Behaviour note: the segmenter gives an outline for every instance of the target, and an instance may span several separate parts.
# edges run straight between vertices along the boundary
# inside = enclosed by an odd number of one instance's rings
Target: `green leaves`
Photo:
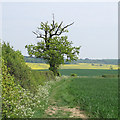
[[[36,36],[37,34],[37,38],[41,38],[41,41],[36,44],[38,45],[28,45],[24,47],[27,48],[28,52],[28,53],[30,56],[34,56],[38,58],[42,58],[47,61],[50,65],[51,66],[49,67],[54,67],[54,73],[58,71],[57,70],[59,67],[59,65],[64,64],[64,57],[67,56],[66,62],[67,61],[77,60],[78,57],[76,56],[80,53],[79,52],[80,47],[72,47],[72,45],[73,43],[68,41],[68,37],[66,36],[62,36],[61,34],[65,32],[68,32],[67,27],[71,26],[74,22],[65,26],[62,26],[63,22],[62,21],[59,25],[58,23],[54,21],[54,15],[53,18],[53,22],[52,24],[48,24],[48,20],[47,22],[41,22],[40,27],[38,27],[38,32],[33,32]],[[53,70],[52,68],[51,68],[52,72]],[[41,34],[42,33],[44,34]]]
[[[10,74],[11,75],[15,77],[15,80],[14,80],[17,85],[18,83],[24,88],[31,90],[32,86],[31,85],[31,73],[30,69],[26,64],[24,60],[24,56],[22,55],[20,51],[14,51],[13,48],[11,48],[9,44],[7,44],[3,43],[2,46],[2,58],[3,58],[8,69],[8,71]],[[34,53],[31,51],[31,47],[33,47],[33,45],[30,45],[25,47],[28,47],[29,53],[31,55]]]
[[[18,84],[15,84],[15,78],[9,74],[7,66],[4,64],[4,60],[1,62],[3,63],[2,68],[2,85],[0,84],[2,87],[2,118],[5,119],[9,118],[13,119],[18,118],[31,118],[34,114],[36,109],[39,108],[40,108],[41,112],[43,110],[46,104],[48,104],[48,99],[50,86],[55,83],[53,81],[49,81],[44,83],[45,84],[44,86],[40,85],[37,82],[36,90],[35,94],[31,93],[30,91],[23,88]],[[49,76],[51,80],[52,79],[55,77],[52,77],[52,73],[49,72]],[[43,76],[48,75],[48,74],[44,72],[44,75],[42,72],[42,78],[43,80]],[[38,78],[38,76],[36,75],[41,74],[38,72],[37,74],[33,74],[37,76],[37,80]]]

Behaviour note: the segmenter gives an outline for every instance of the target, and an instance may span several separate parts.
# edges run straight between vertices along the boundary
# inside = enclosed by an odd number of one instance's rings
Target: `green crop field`
[[[81,78],[83,79],[78,78],[74,78],[70,83],[68,92],[73,96],[74,96],[73,104],[80,106],[81,108],[82,109],[88,112],[90,116],[96,118],[96,117],[101,118],[117,118],[118,112],[118,89],[117,85],[118,81],[117,79],[109,78],[104,79],[98,78]]]
[[[39,114],[40,114],[39,110],[34,114],[37,115],[38,115],[37,117],[42,117],[49,118],[47,117],[54,118],[56,117],[61,118],[68,118],[72,115],[70,114],[72,113],[63,111],[63,109],[68,109],[68,108],[72,110],[72,109],[79,108],[80,111],[84,111],[84,115],[88,118],[117,118],[118,116],[118,70],[113,70],[95,69],[60,69],[60,71],[61,75],[65,76],[69,76],[65,79],[62,78],[59,82],[56,82],[54,86],[52,86],[50,94],[48,108],[45,109],[47,109],[51,107],[51,111],[55,114],[50,115],[50,112],[49,114],[44,111],[42,116],[39,116]],[[77,77],[70,77],[71,74],[77,74]],[[106,77],[103,77],[103,75],[106,75]],[[74,118],[78,118],[76,115]]]
[[[100,76],[106,74],[116,74],[117,75],[118,74],[118,70],[111,70],[97,69],[60,69],[59,72],[60,70],[61,75],[71,75],[73,73],[77,74],[79,76]],[[38,70],[41,71],[49,71],[47,70],[43,69],[45,70]]]
[[[52,101],[54,98],[54,102],[53,106],[57,106],[58,108],[66,106],[69,106],[69,108],[75,108],[76,106],[79,107],[80,110],[85,111],[86,116],[92,118],[117,118],[118,116],[118,82],[117,78],[98,78],[100,77],[93,78],[89,77],[87,78],[74,78],[64,79],[59,82],[53,89],[51,93],[52,99],[51,97]],[[51,116],[51,117],[55,117],[55,114]],[[46,115],[45,117],[47,117]],[[59,118],[59,115],[58,116]]]
[[[118,74],[118,70],[110,70],[96,69],[61,69],[60,71],[62,75],[71,75],[73,73],[77,74],[79,76],[100,76],[104,74]]]

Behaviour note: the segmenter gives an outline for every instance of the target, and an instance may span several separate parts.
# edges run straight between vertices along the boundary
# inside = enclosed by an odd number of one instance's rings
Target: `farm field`
[[[68,64],[61,66],[60,72],[63,77],[60,81],[56,82],[53,86],[51,86],[50,94],[48,102],[48,105],[46,105],[45,110],[41,112],[41,110],[37,109],[33,117],[34,118],[117,118],[118,112],[118,71],[117,66],[114,65],[103,65],[101,66],[97,64],[96,66],[92,66],[92,65],[88,63],[86,64]],[[48,71],[48,67],[50,67],[46,64],[34,63],[26,63],[30,66],[31,65],[32,70],[37,71]],[[77,77],[71,77],[71,74],[77,74]],[[111,66],[112,66],[112,70],[111,67]]]
[[[74,101],[71,103],[81,107],[81,109],[86,111],[92,118],[117,118],[118,112],[118,88],[117,86],[118,80],[114,78],[108,78],[104,79],[98,78],[75,78],[74,80],[73,78],[69,85],[69,89],[68,91],[71,95],[75,97]]]
[[[46,109],[42,115],[40,115],[39,110],[36,111],[34,115],[34,117],[55,118],[71,118],[69,117],[76,118],[117,118],[118,112],[118,79],[116,78],[101,78],[99,77],[93,78],[89,76],[87,78],[83,78],[75,77],[72,78],[70,77],[66,79],[63,79],[58,82],[53,86],[52,87],[52,91],[51,89],[48,105],[46,108]],[[78,116],[78,114],[74,114],[72,110],[73,110],[80,113]]]
[[[65,64],[60,66],[60,69],[102,69],[111,70],[109,69],[117,70],[118,68],[118,66],[117,65],[105,64],[98,64],[84,63],[81,63],[77,64]],[[35,70],[39,70],[48,69],[49,67],[49,65],[44,63],[26,63],[30,68],[31,66],[31,69]]]
[[[77,74],[79,76],[96,76],[109,75],[117,75],[118,74],[118,70],[113,70],[99,69],[60,69],[61,76],[62,75],[68,75],[68,76],[74,73],[75,74]]]
[[[118,74],[118,70],[111,70],[97,69],[61,69],[59,70],[62,76],[63,75],[70,76],[72,74],[77,74],[79,76],[99,76],[99,77],[103,75],[107,75],[116,76],[116,78]],[[41,70],[33,70],[36,71],[48,71],[48,69],[43,69]]]

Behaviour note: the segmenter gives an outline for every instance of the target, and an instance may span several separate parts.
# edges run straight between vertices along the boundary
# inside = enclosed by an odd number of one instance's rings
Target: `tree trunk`
[[[49,70],[53,72],[55,76],[60,76],[59,72],[55,64],[50,63],[50,67]]]

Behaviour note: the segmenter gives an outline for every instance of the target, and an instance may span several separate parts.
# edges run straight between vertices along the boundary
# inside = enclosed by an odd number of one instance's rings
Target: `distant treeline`
[[[103,64],[111,64],[118,65],[118,60],[116,59],[91,59],[85,58],[87,59],[78,59],[77,61],[67,62],[64,64],[71,64],[84,63],[90,63]],[[43,59],[33,57],[25,56],[24,57],[25,62],[36,63],[45,63],[47,62]]]

